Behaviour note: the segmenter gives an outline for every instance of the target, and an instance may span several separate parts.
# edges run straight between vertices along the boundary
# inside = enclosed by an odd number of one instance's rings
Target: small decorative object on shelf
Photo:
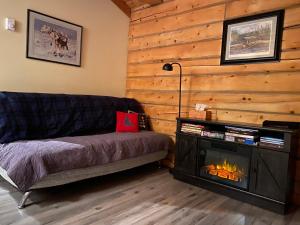
[[[211,120],[212,118],[212,112],[210,111],[201,111],[191,110],[189,113],[189,118],[201,119],[206,120]]]
[[[211,111],[208,111],[208,106],[204,104],[197,103],[195,106],[195,109],[190,111],[189,114],[189,118],[193,118],[206,120],[210,120],[212,119],[212,115]]]

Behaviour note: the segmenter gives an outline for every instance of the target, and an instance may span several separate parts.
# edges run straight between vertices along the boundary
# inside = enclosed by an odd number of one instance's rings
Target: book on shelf
[[[180,126],[185,127],[195,128],[199,128],[203,129],[204,127],[205,126],[194,124],[186,123],[182,123],[182,125]]]
[[[220,132],[214,131],[203,130],[201,133],[201,136],[207,137],[220,139],[224,139],[225,134]]]
[[[188,133],[201,134],[201,132],[204,128],[204,126],[195,124],[187,123],[182,123],[181,126],[181,132]]]
[[[258,138],[258,130],[252,129],[235,127],[229,126],[225,126],[226,130],[225,135],[225,140],[227,141],[241,143],[251,145],[257,145]]]
[[[189,128],[183,127],[182,126],[181,131],[184,130],[197,131],[202,131],[202,129],[193,128]]]
[[[198,130],[204,130],[201,128],[187,127],[181,127],[181,129],[185,129]]]
[[[225,132],[225,135],[229,136],[238,137],[250,139],[257,139],[258,138],[257,134],[256,136],[252,135],[239,134],[237,133]]]
[[[235,142],[244,144],[253,145],[257,145],[257,141],[255,139],[251,138],[239,137],[237,136],[225,135],[225,140],[231,142]]]
[[[280,138],[268,137],[264,136],[260,138],[260,146],[264,147],[279,148],[283,148],[284,146],[284,140]]]
[[[284,145],[284,142],[274,142],[264,141],[260,140],[261,143],[274,144],[280,145]]]
[[[190,133],[199,134],[200,135],[201,134],[201,130],[197,130],[189,129],[182,128],[181,131],[181,132],[186,133]]]
[[[202,125],[189,123],[182,123],[181,126],[180,131],[184,133],[188,133],[200,135],[206,137],[225,140],[226,141],[240,143],[250,145],[258,145],[262,147],[273,148],[284,148],[284,139],[266,136],[259,137],[258,130],[254,129],[240,128],[239,127],[225,126],[227,132],[216,131],[210,130],[206,127]]]
[[[279,138],[267,137],[262,136],[262,137],[259,138],[262,140],[268,142],[284,142],[284,139]]]
[[[225,126],[226,129],[228,133],[232,133],[244,135],[251,135],[249,136],[255,135],[253,136],[257,135],[258,131],[259,130],[252,129],[242,128],[227,126]]]
[[[275,144],[271,143],[259,142],[259,146],[261,147],[274,148],[280,149],[284,148],[284,144]]]

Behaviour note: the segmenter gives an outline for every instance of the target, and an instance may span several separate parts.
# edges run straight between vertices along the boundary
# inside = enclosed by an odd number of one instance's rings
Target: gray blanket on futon
[[[66,137],[54,139],[25,141],[19,141],[7,144],[0,144],[0,167],[6,170],[8,175],[21,191],[26,191],[37,182],[47,175],[62,171],[106,164],[120,160],[131,158],[158,151],[166,150],[170,149],[171,141],[168,136],[149,131],[144,131],[137,133],[110,133],[97,135],[70,137]]]

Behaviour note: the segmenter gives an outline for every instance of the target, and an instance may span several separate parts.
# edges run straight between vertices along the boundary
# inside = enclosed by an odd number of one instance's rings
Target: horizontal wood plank
[[[232,75],[206,76],[199,76],[191,77],[189,81],[187,77],[182,80],[186,84],[185,88],[189,90],[203,90],[207,91],[211,90],[232,91],[261,91],[259,92],[268,91],[296,92],[300,91],[300,86],[298,85],[300,81],[300,72],[284,72],[282,73],[264,74],[260,74],[236,75],[232,74]]]
[[[137,51],[129,52],[128,59],[128,63],[139,63],[144,62],[159,61],[163,59],[165,60],[167,59],[171,60],[178,59],[201,58],[210,57],[216,57],[220,56],[221,42],[222,44],[221,38],[216,40],[210,40],[192,43],[167,46],[165,47],[150,49],[145,49],[142,51]],[[296,49],[300,48],[300,42],[298,38],[300,34],[300,28],[296,29],[291,29],[285,30],[283,34],[282,49],[286,51],[287,50]],[[183,38],[188,38],[184,34]],[[147,45],[147,41],[145,45]],[[194,38],[194,36],[191,37]]]
[[[300,4],[300,0],[257,0],[253,1],[249,0],[239,0],[230,2],[227,3],[226,12],[226,19],[240,17],[248,15],[256,14],[269,11],[277,10],[293,6]]]
[[[136,10],[154,6],[155,5],[161,4],[164,1],[162,0],[124,0],[127,4],[132,10]]]
[[[236,111],[224,110],[217,110],[217,118],[218,120],[222,120],[236,122],[245,122],[257,124],[262,124],[264,120],[287,121],[294,122],[300,122],[300,117],[290,114],[274,114],[255,112]]]
[[[210,41],[200,42],[180,45],[164,47],[165,48],[157,48],[148,50],[140,51],[129,52],[128,57],[128,63],[139,63],[144,62],[159,61],[162,59],[166,60],[166,59],[170,60],[179,59],[202,58],[215,57],[220,55],[221,40],[212,40]]]
[[[274,120],[279,121],[284,119],[284,121],[293,121],[300,122],[300,115],[290,114],[281,114],[269,112],[250,111],[239,109],[241,110],[235,109],[236,110],[224,109],[209,109],[212,113],[212,119],[217,120],[222,120],[235,122],[244,122],[246,121],[250,123],[261,124],[265,120]],[[177,116],[178,108],[173,106],[157,105],[144,105],[146,113],[151,117],[162,120],[168,120],[175,121]],[[182,117],[188,117],[187,111],[188,112],[193,108],[188,108],[182,107]]]
[[[163,120],[152,118],[151,119],[151,125],[154,131],[161,133],[167,134],[171,136],[174,136],[176,131],[176,122],[174,121],[169,121]]]
[[[284,27],[288,27],[299,26],[300,24],[300,6],[296,6],[298,7],[294,7],[286,9],[285,14],[284,23]]]
[[[282,92],[300,92],[300,85],[299,87],[300,80],[300,72],[283,72],[285,73],[267,74],[249,74],[245,75],[231,74],[212,76],[209,75],[205,76],[184,76],[182,79],[182,90],[203,91],[208,91],[212,90],[217,91],[232,91],[267,92],[273,91]],[[175,75],[171,77],[163,77],[131,78],[127,80],[127,89],[129,90],[133,89],[146,90],[178,90],[179,80]]]
[[[132,14],[131,21],[132,23],[136,22],[137,23],[169,16],[173,16],[182,13],[199,8],[207,7],[207,6],[211,5],[225,2],[225,0],[183,0],[185,1],[179,0],[175,0],[173,1],[164,3],[158,6],[153,7],[146,9],[142,11],[133,12]]]
[[[132,12],[131,17],[131,24],[142,22],[149,20],[152,20],[160,17],[164,17],[169,15],[173,15],[174,13],[174,11],[176,11],[178,7],[178,0],[176,0],[172,1],[166,2],[157,6],[156,6],[142,10]]]
[[[256,111],[272,113],[297,114],[300,114],[300,94],[287,94],[265,93],[217,93],[213,92],[209,93],[201,92],[191,92],[189,93],[183,93],[182,98],[182,105],[194,108],[196,103],[200,103],[207,104],[210,108],[219,109],[241,110],[250,111]],[[176,107],[172,112],[177,112],[178,100],[178,92],[176,91],[169,92],[141,91],[129,91],[126,96],[137,99],[139,102],[144,103],[151,105],[166,105]],[[164,109],[159,112],[164,112]],[[165,111],[171,111],[170,109]]]
[[[300,28],[296,28],[298,29],[288,29],[283,32],[282,45],[282,49],[291,49],[300,48]]]
[[[147,36],[139,38],[133,38],[129,40],[129,50],[138,50],[157,47],[163,47],[175,44],[179,44],[199,41],[211,39],[221,39],[222,33],[223,23],[215,23],[211,24],[203,25],[186,29],[183,29],[175,31],[163,33],[156,35]]]
[[[285,60],[287,61],[276,62],[257,64],[251,64],[223,66],[196,66],[188,68],[185,68],[185,71],[189,74],[199,74],[197,75],[206,74],[222,74],[226,73],[231,74],[260,73],[266,73],[283,72],[299,71],[300,67],[300,60]]]
[[[167,2],[158,6],[149,8],[142,11],[134,12],[132,14],[132,23],[137,23],[149,20],[153,20],[162,17],[171,16],[175,14],[180,13],[199,7],[206,7],[207,5],[220,3],[224,2],[222,0],[218,0],[214,1],[208,0],[206,2],[202,0],[194,1],[196,0],[189,0],[189,2],[185,2],[182,4],[183,1],[179,0]],[[275,9],[279,9],[283,8],[282,5],[286,4],[289,8],[286,9],[284,21],[284,27],[291,27],[300,25],[300,20],[299,16],[300,12],[300,6],[296,5],[294,7],[290,7],[292,2],[285,3],[282,1],[276,5],[271,7],[272,8],[266,6],[262,7],[264,11],[270,11]]]
[[[161,18],[151,21],[139,24],[133,24],[130,26],[129,37],[137,37],[158,33],[177,30],[184,27],[197,25],[206,24],[213,22],[222,21],[224,17],[225,4],[221,4],[223,5],[211,6],[213,7],[198,10],[194,10],[190,12],[183,14],[178,14],[175,18],[171,17],[167,17]]]
[[[178,116],[178,107],[176,106],[170,106],[158,105],[154,105],[144,104],[143,107],[145,111],[145,113],[151,117],[152,118],[158,118],[162,120],[164,119],[167,120],[172,120],[176,121],[176,117]],[[184,108],[183,111],[185,111]]]
[[[222,35],[223,23],[219,22],[217,23],[207,24],[189,28],[168,32],[164,32],[159,34],[137,38],[131,38],[129,41],[129,50],[131,51],[135,50],[139,50],[158,47],[164,47],[177,44],[181,44],[194,42],[213,39],[221,39]],[[300,28],[295,29],[288,29],[284,30],[283,35],[283,39],[282,48],[285,50],[291,49],[300,48],[300,44],[297,38],[300,32]]]
[[[174,75],[179,73],[179,68],[176,66],[174,66],[174,70],[172,71],[166,71],[162,70],[163,64],[171,61],[169,60],[164,60],[164,62],[156,63],[136,64],[129,64],[127,69],[128,73],[128,77],[143,76],[151,76],[170,75]],[[181,61],[175,60],[171,62],[178,62],[184,67],[206,66],[216,66],[220,64],[220,62],[219,58],[210,58],[208,59],[204,59],[184,60],[179,60]],[[187,73],[186,68],[183,68],[183,73],[185,74]]]
[[[284,60],[299,60],[300,58],[300,49],[293,49],[291,50],[282,52],[281,55],[281,59]]]
[[[192,64],[193,61],[188,61],[191,63],[182,62],[183,70],[183,74],[188,75],[204,75],[211,74],[209,75],[220,74],[232,74],[261,73],[284,72],[300,71],[300,60],[284,60],[280,62],[275,62],[259,64],[230,65],[226,66],[210,65],[200,64],[206,61],[210,63],[216,64],[220,62],[214,58],[210,59],[199,60],[199,64],[195,60],[196,64]],[[171,75],[175,75],[180,73],[176,65],[173,71],[163,71],[162,68],[164,63],[154,63],[151,64],[128,65],[128,77],[143,76],[150,77],[154,76]]]
[[[219,109],[217,110],[212,110],[213,120],[218,120],[236,122],[244,122],[256,124],[261,124],[266,120],[284,121],[295,122],[300,122],[300,117],[299,115],[287,114],[276,114],[272,113],[256,112],[245,111],[233,110],[225,110]],[[160,121],[164,121],[166,120],[175,122],[174,117],[175,119],[175,114],[169,114],[169,115],[158,112],[153,115],[157,117],[154,117],[150,119],[155,119]],[[154,107],[152,112],[156,112]],[[170,133],[166,133],[170,135],[172,134]],[[183,112],[183,117],[185,116]]]

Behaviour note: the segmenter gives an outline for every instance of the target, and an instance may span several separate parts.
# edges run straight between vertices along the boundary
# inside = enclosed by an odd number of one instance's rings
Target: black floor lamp
[[[173,65],[178,65],[180,69],[180,76],[179,91],[179,109],[178,116],[180,119],[181,115],[180,117],[181,113],[181,88],[182,72],[182,67],[180,63],[168,63],[164,64],[162,69],[168,71],[173,71]]]

